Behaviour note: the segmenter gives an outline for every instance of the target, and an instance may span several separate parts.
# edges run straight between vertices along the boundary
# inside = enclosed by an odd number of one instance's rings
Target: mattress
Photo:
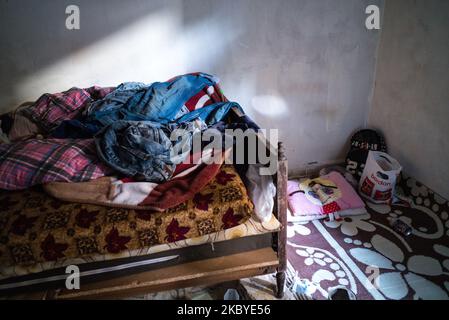
[[[273,216],[268,222],[260,223],[254,215],[253,205],[249,199],[244,184],[232,165],[224,165],[221,169],[226,179],[214,179],[200,192],[196,194],[194,198],[164,212],[110,208],[87,204],[78,204],[59,201],[49,196],[38,187],[18,192],[0,191],[0,280],[4,280],[53,270],[70,265],[77,265],[150,255],[186,247],[268,233],[279,231],[280,222]]]

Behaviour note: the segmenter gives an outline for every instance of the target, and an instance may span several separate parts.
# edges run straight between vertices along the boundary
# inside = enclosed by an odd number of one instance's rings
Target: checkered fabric
[[[11,144],[0,144],[0,189],[15,190],[24,189],[39,184],[58,181],[77,182],[86,181],[104,176],[112,171],[97,158],[95,144],[93,139],[76,140],[56,139],[49,139],[43,140],[35,139],[31,139]]]

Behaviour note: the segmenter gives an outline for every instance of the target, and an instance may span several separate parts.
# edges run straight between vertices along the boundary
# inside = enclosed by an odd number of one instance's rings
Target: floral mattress
[[[85,204],[63,202],[51,197],[38,188],[18,192],[0,191],[0,279],[40,272],[70,265],[144,255],[165,251],[172,249],[277,231],[281,225],[274,216],[268,223],[259,223],[253,215],[253,205],[249,199],[244,185],[233,166],[223,165],[220,174],[190,200],[163,212],[114,208]]]

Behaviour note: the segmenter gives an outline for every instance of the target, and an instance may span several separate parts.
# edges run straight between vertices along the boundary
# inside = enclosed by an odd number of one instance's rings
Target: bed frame
[[[274,178],[277,192],[275,197],[274,214],[281,224],[280,231],[273,233],[271,246],[251,251],[170,266],[163,267],[153,270],[82,285],[80,290],[59,289],[32,293],[15,297],[21,299],[110,299],[130,297],[149,293],[193,286],[206,286],[260,275],[276,273],[277,288],[274,293],[277,298],[282,298],[284,294],[285,274],[287,264],[286,251],[287,203],[287,161],[284,151],[283,143],[279,142],[277,148],[277,172]],[[269,144],[267,148],[273,151],[273,146]]]

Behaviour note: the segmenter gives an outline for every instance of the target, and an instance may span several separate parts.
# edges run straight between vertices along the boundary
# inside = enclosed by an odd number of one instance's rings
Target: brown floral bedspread
[[[176,243],[184,239],[196,238],[232,228],[245,223],[253,214],[253,205],[247,195],[244,184],[232,166],[223,165],[220,174],[192,199],[164,212],[153,212],[141,210],[118,209],[85,204],[78,204],[59,201],[49,196],[37,188],[19,192],[0,191],[0,278],[30,272],[35,272],[65,265],[78,261],[85,262],[117,258],[133,255],[147,254],[149,248],[163,244]]]

